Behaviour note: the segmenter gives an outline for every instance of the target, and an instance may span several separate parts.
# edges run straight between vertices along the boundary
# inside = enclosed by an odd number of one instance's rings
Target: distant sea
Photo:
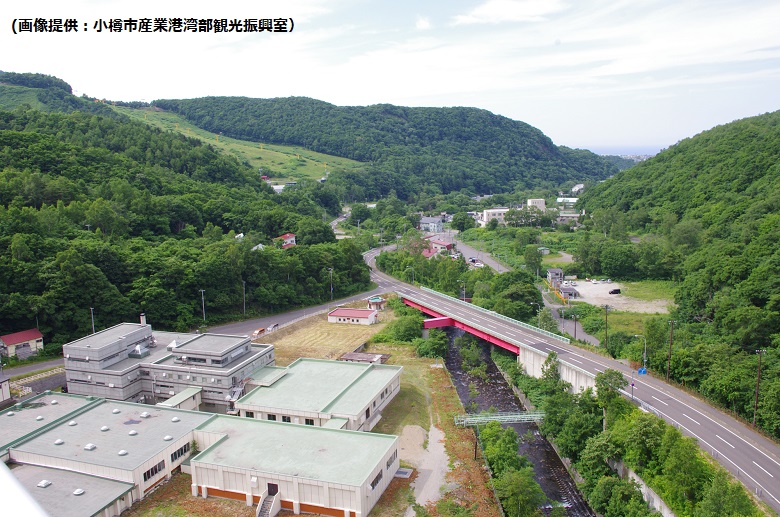
[[[662,147],[658,146],[594,146],[592,147],[587,147],[588,150],[600,155],[634,156],[648,155],[653,156],[659,153]]]

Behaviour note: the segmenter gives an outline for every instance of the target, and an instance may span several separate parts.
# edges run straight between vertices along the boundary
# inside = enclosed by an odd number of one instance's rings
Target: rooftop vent
[[[58,403],[58,401],[56,400],[52,400],[51,403],[51,405],[57,405]]]
[[[139,433],[137,431],[133,429],[134,430],[130,430],[128,434],[131,436],[135,436]]]
[[[92,443],[89,443],[84,446],[84,450],[92,451],[93,450],[96,448],[96,445]]]
[[[101,427],[101,431],[104,432],[109,431],[110,429],[109,427],[104,425],[104,426]]]
[[[45,488],[51,485],[52,483],[51,481],[44,479],[45,480],[41,480],[37,485],[37,487],[44,488]]]
[[[148,412],[144,411],[139,416],[142,418],[149,418],[149,416],[150,416]]]
[[[55,440],[54,444],[57,445],[62,445],[64,442],[64,440],[58,438],[58,439]]]
[[[78,496],[82,495],[86,492],[83,489],[79,488],[77,488],[77,489],[73,491],[73,495]]]
[[[170,420],[173,422],[179,422],[180,420],[180,418],[176,416],[175,416]]]
[[[122,411],[120,409],[116,408],[112,410],[112,413],[114,414],[118,414]]]
[[[37,419],[35,420],[40,421],[44,419],[44,417],[40,415],[35,418]]]
[[[69,422],[68,421],[68,426],[76,426],[77,424],[77,422],[73,420]]]
[[[173,437],[169,435],[165,435],[167,436],[164,436],[163,440],[166,441],[170,441],[174,438]]]
[[[128,451],[124,450],[120,450],[118,453],[119,456],[126,456],[128,453]]]
[[[14,416],[16,414],[12,411],[9,411],[6,415],[10,417],[10,416]]]

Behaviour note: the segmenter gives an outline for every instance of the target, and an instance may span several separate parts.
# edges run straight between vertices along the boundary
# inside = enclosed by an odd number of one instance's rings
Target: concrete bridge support
[[[571,365],[559,360],[559,371],[562,380],[571,384],[572,388],[572,392],[576,393],[584,390],[589,387],[595,389],[595,377],[575,366]],[[520,347],[518,353],[518,364],[526,374],[538,378],[542,377],[542,368],[544,363],[547,358],[547,354],[541,352],[530,348]]]

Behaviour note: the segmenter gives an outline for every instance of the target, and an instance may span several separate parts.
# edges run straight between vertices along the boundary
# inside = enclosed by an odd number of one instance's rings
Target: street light
[[[330,276],[330,297],[331,303],[333,300],[333,268],[331,267],[332,268],[328,268],[328,269]]]
[[[638,335],[634,335],[634,337],[642,337],[644,340],[643,364],[643,368],[647,369],[646,368],[647,350],[647,341],[645,336],[644,335],[640,335],[636,334]]]
[[[465,292],[466,282],[462,280],[458,280],[458,283],[461,284],[462,300],[463,301],[465,302],[465,298],[466,290]]]
[[[761,356],[767,351],[764,349],[759,349],[755,351],[758,356],[758,366],[756,386],[755,395],[754,409],[753,426],[756,427],[756,422],[757,408],[759,397],[759,390],[761,370]]]
[[[577,338],[577,323],[578,315],[576,314],[572,314],[571,317],[574,321],[574,339],[576,342]]]
[[[91,316],[92,326],[92,332],[94,335],[95,331],[94,316],[94,311],[93,307],[90,307]]]
[[[198,291],[200,291],[202,299],[202,311],[203,319],[204,323],[206,321],[205,314],[205,298],[204,296],[205,290],[202,289]]]
[[[669,320],[670,326],[669,350],[668,355],[667,368],[666,379],[668,383],[670,376],[670,365],[672,349],[673,341],[673,334],[674,326],[676,322],[675,320]]]
[[[537,306],[537,327],[540,327],[541,321],[541,316],[540,318],[541,312],[541,307],[539,303],[535,302],[529,302],[529,305],[533,305]]]
[[[405,269],[407,270],[411,269],[412,270],[413,280],[413,284],[415,284],[415,271],[413,267],[409,266]]]
[[[243,290],[242,288],[243,294],[243,310],[244,316],[246,313],[246,291],[245,289],[246,285],[246,281],[244,280],[242,280],[242,284]]]
[[[608,311],[613,308],[612,307],[608,305],[604,305],[603,307],[605,311],[605,337],[604,348],[608,350]]]

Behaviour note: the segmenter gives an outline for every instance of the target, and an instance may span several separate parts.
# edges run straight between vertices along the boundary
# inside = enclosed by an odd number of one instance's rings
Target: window
[[[289,416],[282,416],[282,422],[289,423],[291,423],[291,417]]]
[[[190,443],[188,442],[183,446],[173,453],[171,455],[171,463],[173,463],[178,459],[188,453],[190,449]]]
[[[144,473],[143,476],[144,481],[147,481],[155,476],[161,472],[164,472],[165,468],[164,460],[159,463]]]
[[[380,471],[377,475],[371,482],[371,487],[373,491],[381,481],[383,476],[383,473],[380,469]]]
[[[246,411],[245,414],[246,417],[249,418],[254,418],[254,412],[252,411]]]
[[[376,401],[373,401],[373,408],[376,408]]]
[[[313,426],[314,424],[314,419],[305,418],[305,425],[308,425]]]
[[[388,470],[397,458],[397,449],[391,456],[388,460],[386,465]]]
[[[366,419],[370,418],[370,408],[367,408],[365,412],[365,417]]]
[[[267,416],[267,420],[271,421],[275,421],[277,420],[276,415],[272,414],[268,414]]]

